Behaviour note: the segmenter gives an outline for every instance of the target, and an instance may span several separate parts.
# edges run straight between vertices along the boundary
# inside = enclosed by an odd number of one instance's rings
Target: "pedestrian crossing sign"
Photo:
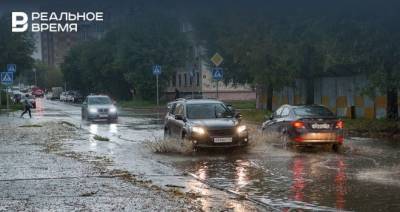
[[[7,85],[12,84],[13,80],[13,72],[1,72],[0,76],[1,80],[1,83],[5,85]]]
[[[212,73],[213,79],[216,80],[221,80],[223,77],[223,69],[218,67],[217,68],[213,68]]]

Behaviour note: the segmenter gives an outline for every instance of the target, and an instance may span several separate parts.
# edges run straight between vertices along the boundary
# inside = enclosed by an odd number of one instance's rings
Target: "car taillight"
[[[304,140],[305,139],[299,136],[297,137],[295,137],[294,140],[296,142],[303,142]]]
[[[304,122],[300,121],[294,121],[293,123],[292,121],[292,126],[297,129],[304,128],[305,128],[305,126]]]
[[[344,127],[344,122],[342,120],[338,120],[336,123],[336,128],[339,129],[343,129]]]
[[[338,135],[337,140],[339,143],[343,143],[344,141],[344,137],[343,136],[339,136]]]

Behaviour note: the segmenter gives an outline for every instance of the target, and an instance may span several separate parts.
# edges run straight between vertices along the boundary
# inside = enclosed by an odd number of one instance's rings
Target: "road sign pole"
[[[157,96],[157,108],[159,108],[159,90],[158,79],[158,75],[156,75],[156,82]]]
[[[7,90],[6,93],[6,101],[7,107],[6,105],[7,109],[7,114],[9,111],[9,99],[8,101],[9,98]]]
[[[219,99],[219,80],[216,81],[217,83],[216,87],[217,99]]]

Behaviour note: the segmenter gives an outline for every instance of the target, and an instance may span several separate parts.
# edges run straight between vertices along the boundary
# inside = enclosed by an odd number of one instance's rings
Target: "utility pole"
[[[37,87],[37,79],[36,72],[36,68],[33,68],[34,75],[35,83],[35,87]]]

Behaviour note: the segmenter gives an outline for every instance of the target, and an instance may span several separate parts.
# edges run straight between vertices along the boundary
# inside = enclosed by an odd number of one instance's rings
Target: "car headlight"
[[[245,125],[240,125],[242,126],[237,127],[237,131],[239,134],[245,131],[247,128]]]
[[[113,106],[113,108],[112,106],[109,110],[110,113],[116,113],[117,112],[117,108]]]
[[[95,108],[89,108],[89,113],[97,113],[97,109]]]
[[[205,134],[205,132],[204,128],[200,127],[192,127],[192,130],[193,132],[198,134],[201,135]]]

